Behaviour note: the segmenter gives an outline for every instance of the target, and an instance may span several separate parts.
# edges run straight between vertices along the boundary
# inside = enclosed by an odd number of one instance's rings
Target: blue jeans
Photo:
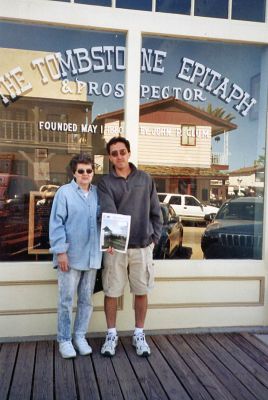
[[[67,272],[62,272],[58,267],[58,333],[57,338],[58,342],[70,341],[72,336],[71,334],[72,310],[75,293],[77,290],[77,309],[74,324],[73,334],[75,338],[85,337],[93,310],[92,296],[95,283],[97,269],[91,269],[87,271],[82,271],[71,269]]]

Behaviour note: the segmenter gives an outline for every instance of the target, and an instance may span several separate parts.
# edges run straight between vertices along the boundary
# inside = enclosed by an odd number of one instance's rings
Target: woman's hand
[[[109,254],[113,255],[114,253],[114,248],[110,246],[109,246],[107,250],[106,250]]]
[[[67,253],[59,253],[58,255],[57,253],[57,257],[58,265],[59,267],[62,272],[67,272],[69,269],[68,262],[68,258]]]

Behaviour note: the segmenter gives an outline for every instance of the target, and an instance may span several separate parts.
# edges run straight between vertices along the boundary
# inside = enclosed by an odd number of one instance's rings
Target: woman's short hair
[[[75,173],[77,168],[77,166],[79,163],[83,164],[87,164],[92,166],[92,169],[94,169],[94,165],[92,159],[89,155],[84,153],[82,153],[74,155],[70,161],[69,165],[72,172],[73,173]]]

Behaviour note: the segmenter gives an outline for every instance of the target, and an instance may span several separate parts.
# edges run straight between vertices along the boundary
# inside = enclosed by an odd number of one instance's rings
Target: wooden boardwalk
[[[251,334],[203,334],[197,335],[189,334],[187,335],[166,335],[146,336],[152,351],[150,358],[141,358],[136,355],[130,337],[121,337],[115,358],[104,358],[98,353],[103,339],[90,339],[93,350],[92,356],[79,356],[73,360],[64,360],[59,356],[57,344],[52,341],[13,343],[0,344],[0,400],[53,400],[94,399],[161,400],[169,399],[176,400],[234,400],[268,400],[268,347]]]

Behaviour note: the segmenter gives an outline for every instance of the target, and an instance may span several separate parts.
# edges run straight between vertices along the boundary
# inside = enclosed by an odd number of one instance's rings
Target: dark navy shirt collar
[[[135,171],[136,173],[137,168],[136,167],[133,163],[129,162],[129,164],[131,171],[129,175],[128,176],[132,175]],[[122,178],[121,176],[117,175],[116,170],[115,172],[115,168],[113,165],[111,172],[111,174],[118,178]]]

